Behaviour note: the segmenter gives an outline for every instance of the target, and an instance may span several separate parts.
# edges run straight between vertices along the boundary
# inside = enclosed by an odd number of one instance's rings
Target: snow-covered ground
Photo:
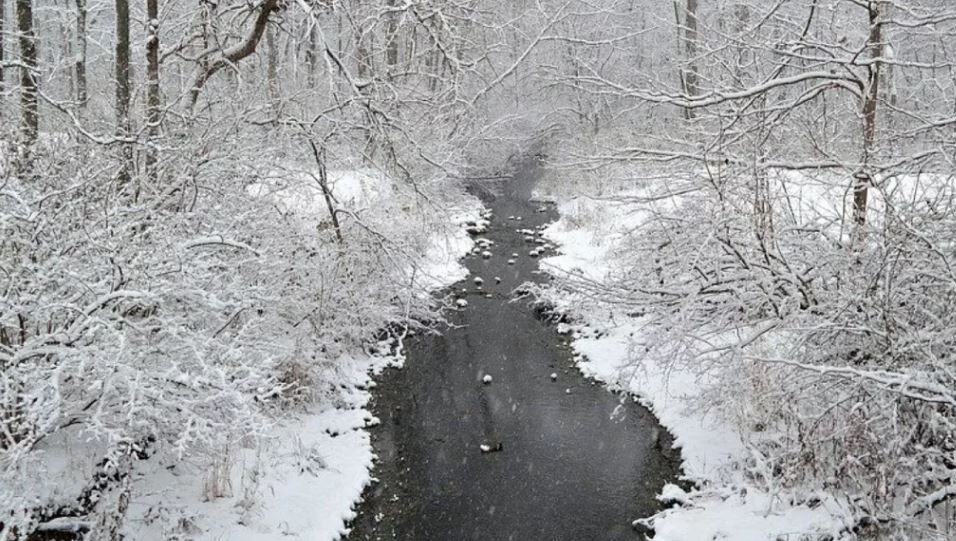
[[[336,207],[344,213],[339,217],[342,221],[347,216],[365,222],[372,227],[381,226],[379,232],[385,235],[392,235],[401,230],[421,223],[418,217],[408,214],[409,208],[392,209],[387,206],[400,188],[381,170],[366,168],[353,169],[334,169],[327,172],[328,185]],[[465,277],[468,271],[457,261],[472,249],[474,243],[462,225],[479,219],[480,204],[477,199],[469,198],[463,201],[454,201],[440,212],[426,211],[430,218],[434,215],[444,215],[444,222],[427,224],[435,229],[430,236],[424,257],[416,260],[414,269],[401,269],[405,274],[414,275],[417,285],[425,290],[436,290],[451,284]],[[248,192],[255,197],[269,197],[283,210],[296,216],[306,228],[317,227],[330,227],[330,213],[315,171],[305,171],[293,168],[276,170],[271,178],[249,186]],[[397,215],[390,213],[394,210],[401,210]],[[390,240],[403,241],[392,236]]]
[[[222,456],[182,461],[174,457],[151,459],[135,472],[125,530],[129,538],[145,541],[175,539],[238,541],[274,541],[295,538],[313,541],[334,540],[344,535],[365,487],[369,484],[374,457],[368,429],[379,422],[368,410],[373,375],[387,367],[404,363],[399,338],[393,337],[330,362],[320,370],[314,402],[296,414],[282,413],[266,437],[223,451]],[[418,256],[410,261],[414,269],[401,269],[404,274],[414,276],[421,291],[435,290],[463,278],[468,272],[458,261],[475,245],[465,230],[465,222],[478,219],[482,204],[475,198],[461,197],[444,214],[444,224],[438,224]],[[359,215],[392,192],[391,181],[381,173],[367,170],[329,172],[330,182],[338,207]],[[270,197],[310,228],[328,221],[328,210],[317,183],[293,182],[286,184],[254,185],[249,194],[258,197]],[[392,217],[396,226],[390,233],[407,229],[412,218]]]
[[[602,305],[586,295],[570,295],[565,292],[550,299],[559,311],[572,316],[571,332],[580,370],[586,375],[634,393],[675,437],[675,446],[681,450],[685,475],[700,488],[687,493],[675,485],[665,486],[661,500],[682,503],[642,522],[653,527],[657,541],[708,541],[726,539],[746,541],[817,538],[828,535],[838,539],[850,522],[846,508],[827,494],[799,494],[781,490],[772,492],[750,483],[739,466],[746,460],[753,458],[739,429],[732,422],[707,408],[705,391],[709,377],[691,370],[676,368],[664,359],[652,359],[644,354],[641,318],[627,317],[625,307]],[[547,229],[544,235],[559,246],[560,254],[543,260],[542,268],[554,275],[597,283],[618,271],[615,253],[627,232],[638,226],[648,217],[621,192],[616,200],[556,197],[561,218]]]
[[[133,539],[161,541],[182,536],[192,539],[270,541],[292,537],[314,540],[338,539],[345,531],[345,523],[354,516],[353,506],[370,480],[369,473],[373,458],[369,434],[364,429],[378,422],[367,410],[372,373],[398,360],[393,354],[373,355],[363,353],[339,359],[334,367],[329,367],[327,384],[335,389],[327,401],[320,401],[307,411],[293,417],[278,420],[270,436],[258,441],[250,441],[246,447],[228,450],[210,463],[148,461],[148,468],[137,472],[133,493],[139,495],[130,504],[127,527]]]

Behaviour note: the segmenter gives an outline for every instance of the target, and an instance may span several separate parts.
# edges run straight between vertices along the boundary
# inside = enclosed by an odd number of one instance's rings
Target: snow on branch
[[[248,251],[257,256],[260,255],[258,251],[246,244],[238,241],[227,239],[220,235],[209,236],[193,239],[182,244],[181,247],[186,250],[204,247],[217,246],[223,246]]]
[[[826,376],[868,381],[880,385],[887,391],[894,392],[915,400],[937,404],[942,404],[956,407],[956,387],[942,385],[928,381],[920,380],[917,376],[894,372],[878,370],[864,370],[848,367],[819,366],[785,359],[746,355],[746,359],[759,362],[787,365]]]
[[[278,7],[279,0],[264,0],[258,7],[258,12],[252,27],[244,38],[233,45],[222,50],[211,50],[204,52],[203,57],[214,56],[213,60],[205,63],[197,67],[190,86],[189,108],[193,107],[198,99],[200,92],[207,81],[221,69],[234,64],[252,54],[263,37],[271,15]]]

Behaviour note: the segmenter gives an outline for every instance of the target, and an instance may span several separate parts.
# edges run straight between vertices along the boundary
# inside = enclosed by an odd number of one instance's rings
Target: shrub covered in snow
[[[952,242],[956,229],[952,204],[956,184],[948,174],[889,177],[881,182],[867,226],[850,227],[841,213],[842,179],[771,171],[768,215],[754,217],[752,193],[744,175],[737,184],[725,176],[720,198],[707,189],[707,181],[683,173],[668,184],[638,188],[605,186],[602,200],[570,200],[561,207],[567,217],[551,234],[569,245],[569,254],[546,262],[558,278],[555,288],[538,291],[547,300],[590,321],[604,310],[631,330],[628,373],[641,374],[647,366],[664,365],[669,374],[692,374],[704,389],[691,404],[736,426],[747,452],[736,457],[751,481],[772,493],[782,488],[796,494],[838,494],[856,516],[855,528],[878,526],[900,532],[922,527],[951,528],[956,518],[948,505],[956,485],[956,367],[951,354],[956,323],[956,298],[952,294]]]
[[[225,159],[241,153],[232,147],[200,160],[190,145],[176,150],[183,168],[171,166],[163,190],[120,184],[108,174],[116,164],[111,154],[63,139],[36,157],[44,172],[27,181],[9,177],[0,186],[0,482],[0,508],[15,512],[0,519],[0,531],[28,530],[39,521],[61,514],[113,513],[95,504],[106,493],[126,490],[122,480],[138,460],[157,455],[191,457],[213,454],[264,434],[278,412],[325,395],[323,380],[335,359],[369,341],[372,333],[393,323],[434,318],[434,302],[427,291],[440,269],[422,265],[426,255],[436,262],[447,244],[471,241],[440,234],[455,217],[422,206],[422,193],[443,208],[455,208],[470,201],[460,190],[402,185],[379,173],[338,174],[340,185],[360,182],[367,193],[337,203],[342,240],[338,239],[323,205],[313,212],[289,206],[283,191],[293,185],[303,193],[319,192],[311,178],[289,170],[306,171],[312,166]],[[237,144],[258,144],[225,132]],[[250,190],[251,186],[272,186],[273,191]]]

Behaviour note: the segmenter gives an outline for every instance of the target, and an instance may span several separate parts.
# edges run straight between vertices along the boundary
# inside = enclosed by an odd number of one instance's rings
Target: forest
[[[460,258],[500,258],[489,231],[516,230],[522,217],[492,214],[488,196],[534,164],[534,204],[554,206],[557,221],[519,233],[544,248],[508,260],[533,258],[548,279],[516,286],[509,305],[534,306],[567,338],[580,374],[645,404],[673,438],[683,473],[656,489],[654,514],[632,517],[637,540],[954,539],[956,524],[956,4],[938,0],[0,0],[0,539],[345,539],[375,483],[377,413],[369,405],[384,367],[405,364],[409,340],[456,328],[454,314],[473,309],[502,278],[472,276]]]

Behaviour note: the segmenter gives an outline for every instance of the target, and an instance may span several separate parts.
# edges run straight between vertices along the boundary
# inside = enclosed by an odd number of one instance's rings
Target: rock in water
[[[503,450],[503,445],[501,442],[497,442],[493,444],[486,443],[482,443],[479,447],[482,453],[487,453],[498,452]]]

